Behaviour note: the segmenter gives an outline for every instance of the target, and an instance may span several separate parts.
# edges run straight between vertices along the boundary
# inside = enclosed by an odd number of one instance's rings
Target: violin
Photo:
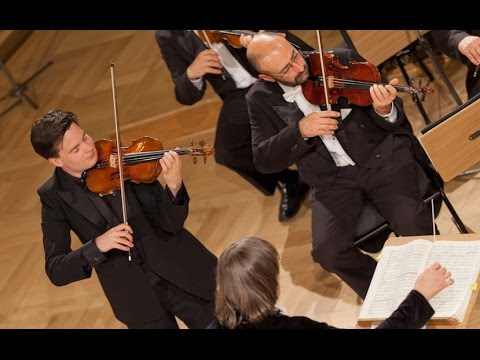
[[[215,43],[226,42],[230,45],[236,48],[244,48],[240,42],[240,35],[253,35],[257,33],[249,30],[198,30],[198,34],[204,43],[207,43],[211,48],[211,44]]]
[[[306,60],[310,71],[310,76],[308,80],[302,84],[302,90],[306,100],[313,104],[319,105],[334,104],[338,103],[338,98],[343,97],[347,99],[349,103],[361,106],[366,106],[372,104],[372,99],[370,95],[369,89],[372,85],[377,84],[388,85],[381,82],[381,76],[378,69],[374,64],[367,62],[350,61],[346,66],[341,64],[335,55],[327,52],[323,52],[323,59],[326,75],[323,74],[319,52],[311,52]],[[427,94],[431,93],[435,90],[427,86],[423,87],[407,86],[393,86],[397,91],[416,94],[420,93]],[[325,78],[329,96],[328,103],[326,100],[324,86],[324,80]]]
[[[199,148],[194,148],[192,143],[190,148],[186,148],[167,150],[163,150],[163,146],[159,140],[152,137],[145,136],[137,140],[134,140],[130,146],[121,148],[123,163],[122,167],[124,180],[129,179],[136,183],[150,183],[157,179],[162,169],[158,159],[161,159],[166,151],[174,151],[180,155],[191,155],[195,164],[198,156],[203,156],[206,164],[206,157],[214,154],[214,150],[202,140]],[[119,189],[120,189],[120,181],[117,145],[115,140],[104,140],[96,141],[95,146],[98,154],[98,158],[97,162],[93,168],[87,170],[86,181],[86,185],[89,190],[102,196],[110,194]]]

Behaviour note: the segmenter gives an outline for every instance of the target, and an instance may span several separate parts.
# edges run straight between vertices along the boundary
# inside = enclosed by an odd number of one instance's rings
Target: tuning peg
[[[199,143],[199,144],[202,148],[206,143],[205,140],[200,140]]]
[[[427,95],[427,91],[424,91],[422,97],[421,96],[421,101],[425,101],[426,95]],[[426,88],[428,88],[430,83],[430,79],[428,79],[426,84]]]
[[[204,163],[205,165],[207,161],[207,157],[205,155],[204,159]]]
[[[193,164],[196,165],[197,163],[197,157],[193,157]]]

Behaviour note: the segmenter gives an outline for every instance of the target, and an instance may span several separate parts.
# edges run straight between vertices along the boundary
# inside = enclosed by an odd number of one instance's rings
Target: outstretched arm
[[[453,284],[453,280],[449,271],[438,263],[434,263],[418,276],[413,289],[406,298],[392,314],[389,318],[382,322],[377,328],[380,329],[417,329],[423,327],[426,323],[433,315],[434,311],[429,302],[434,296],[447,287]]]

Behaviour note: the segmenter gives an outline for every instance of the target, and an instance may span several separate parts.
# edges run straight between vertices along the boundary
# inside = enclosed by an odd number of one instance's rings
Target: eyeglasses
[[[298,65],[297,61],[301,58],[300,52],[296,49],[293,49],[291,60],[289,62],[282,70],[282,71],[275,74],[282,76],[284,76],[288,73],[295,63],[296,64]]]

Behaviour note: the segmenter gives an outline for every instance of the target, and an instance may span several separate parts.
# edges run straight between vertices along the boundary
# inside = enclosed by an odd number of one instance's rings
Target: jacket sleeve
[[[393,103],[397,111],[397,116],[396,121],[392,123],[386,120],[375,111],[374,107],[370,105],[367,108],[370,118],[372,118],[378,126],[387,131],[391,132],[396,131],[398,127],[400,127],[405,120],[406,119],[403,107],[403,103],[401,99],[397,96]],[[335,54],[339,56],[339,61],[344,65],[348,65],[348,62],[353,61],[364,62],[369,61],[355,51],[348,49],[336,49]],[[389,83],[386,79],[382,78],[382,83]]]
[[[458,49],[459,44],[465,37],[470,36],[468,32],[464,30],[430,30],[435,43],[439,50],[444,53],[450,57],[462,62],[466,64],[469,62],[468,58],[463,55]]]
[[[188,215],[189,205],[189,195],[183,183],[176,199],[172,199],[169,194],[157,180],[151,183],[134,184],[134,189],[143,209],[145,215],[152,225],[159,228],[164,231],[174,233],[181,231]]]
[[[57,286],[62,286],[72,282],[91,277],[91,270],[83,267],[81,255],[81,248],[72,251],[71,246],[71,237],[70,233],[71,229],[70,225],[59,203],[55,200],[39,193],[42,206],[42,220],[43,242],[45,254],[45,270],[51,282]]]
[[[417,329],[422,328],[433,315],[434,311],[428,301],[416,290],[412,290],[407,296],[406,298],[392,314],[392,315],[381,323],[376,329]]]
[[[250,91],[247,95],[247,102],[250,119],[252,138],[252,146],[255,168],[262,173],[272,173],[282,171],[295,163],[308,151],[314,146],[315,141],[306,141],[302,136],[297,121],[288,125],[282,129],[278,129],[274,121],[277,116],[273,110],[263,98],[263,94],[256,92],[251,95]]]
[[[195,54],[191,54],[191,61],[188,60],[179,53],[178,48],[182,46],[181,41],[192,41],[192,36],[196,36],[194,34],[190,34],[185,30],[158,30],[156,33],[156,40],[164,60],[169,70],[174,83],[176,100],[180,103],[186,105],[192,105],[202,99],[206,89],[206,83],[204,78],[200,90],[187,78],[187,69],[195,58]],[[183,50],[187,53],[187,48]]]

